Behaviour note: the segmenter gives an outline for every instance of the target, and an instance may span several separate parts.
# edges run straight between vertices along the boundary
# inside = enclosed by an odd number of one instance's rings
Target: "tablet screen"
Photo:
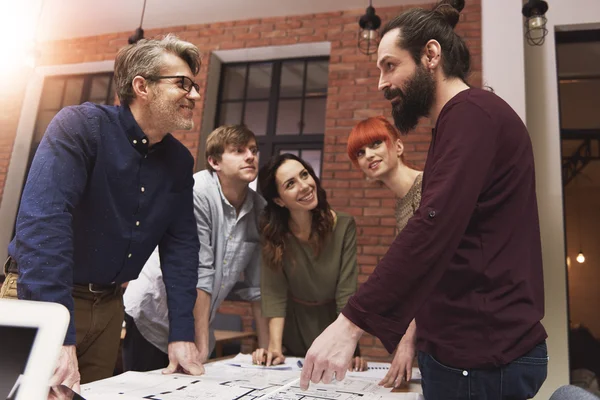
[[[0,334],[2,350],[2,355],[0,358],[0,399],[5,399],[9,397],[9,393],[13,398],[16,394],[19,378],[24,372],[37,332],[37,328],[27,327],[0,326]]]

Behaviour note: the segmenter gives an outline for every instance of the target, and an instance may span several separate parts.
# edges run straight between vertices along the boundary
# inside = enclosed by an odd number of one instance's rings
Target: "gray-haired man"
[[[51,122],[37,151],[24,190],[16,225],[16,236],[9,248],[10,257],[6,264],[7,282],[14,282],[16,274],[18,298],[61,303],[70,310],[71,319],[52,384],[61,383],[78,390],[80,384],[111,376],[116,362],[123,316],[121,284],[136,278],[155,247],[160,249],[164,279],[168,288],[171,324],[168,373],[180,368],[192,374],[200,374],[204,372],[194,343],[193,306],[196,296],[195,281],[199,247],[192,201],[193,159],[188,149],[167,132],[193,128],[193,111],[199,88],[193,79],[200,67],[200,55],[195,46],[170,35],[161,40],[144,40],[120,50],[115,61],[115,80],[121,107],[100,106],[89,103],[61,110]],[[14,287],[4,287],[3,294],[14,292]]]

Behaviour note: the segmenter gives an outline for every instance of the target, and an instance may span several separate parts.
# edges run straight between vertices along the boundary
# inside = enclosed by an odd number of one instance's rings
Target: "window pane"
[[[328,73],[329,61],[320,61],[318,62],[309,62],[307,66],[306,96],[308,97],[316,95],[326,95],[328,86]]]
[[[254,64],[249,67],[249,78],[246,98],[251,99],[265,99],[269,98],[271,86],[272,63],[266,63],[262,64]]]
[[[320,177],[321,159],[321,150],[302,150],[301,154],[301,158],[311,165],[314,170],[317,177]]]
[[[288,153],[293,154],[299,157],[299,150],[291,149],[281,149],[280,151],[279,149],[279,154],[284,154]]]
[[[57,111],[40,111],[36,123],[35,131],[33,141],[35,143],[39,143],[48,126],[52,119],[57,113]]]
[[[105,104],[108,96],[111,77],[107,75],[103,76],[96,76],[92,78],[90,94],[88,101],[98,104]]]
[[[323,134],[325,129],[326,98],[317,98],[313,99],[305,99],[304,120],[304,125],[303,134]]]
[[[54,110],[59,110],[61,107],[61,103],[65,82],[65,78],[50,78],[45,81],[43,89],[43,93],[40,102],[40,109],[45,110],[53,109]]]
[[[84,82],[84,77],[78,77],[76,78],[69,78],[66,83],[65,94],[62,106],[65,107],[65,106],[76,105],[81,104],[81,100]]]
[[[282,63],[281,79],[280,84],[280,97],[298,97],[302,96],[303,81],[304,75],[304,61],[294,61],[292,62],[286,62]]]
[[[277,123],[276,134],[278,135],[299,134],[301,125],[301,100],[280,100],[279,102],[277,114]]]
[[[112,79],[111,80],[110,96],[108,100],[109,101],[109,105],[113,105],[119,102],[116,92],[116,88],[115,81],[116,80]]]
[[[267,124],[267,120],[269,105],[269,101],[248,101],[246,104],[244,122],[244,124],[258,136],[263,136],[266,134]]]
[[[225,125],[240,124],[242,117],[242,103],[238,102],[234,103],[222,103],[219,116],[219,121],[220,119],[219,125]]]
[[[227,67],[225,69],[225,73],[224,82],[222,90],[222,100],[242,99],[244,96],[245,76],[246,72],[246,67],[244,64],[243,66]]]

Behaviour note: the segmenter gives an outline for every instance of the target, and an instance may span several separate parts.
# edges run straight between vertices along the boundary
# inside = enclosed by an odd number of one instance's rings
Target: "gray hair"
[[[172,34],[168,34],[161,39],[142,39],[136,43],[123,48],[119,51],[115,59],[114,78],[117,94],[122,105],[129,105],[135,97],[132,85],[133,79],[137,76],[147,77],[160,75],[160,71],[163,65],[163,54],[168,53],[176,55],[186,62],[195,76],[198,73],[201,65],[201,57],[198,48],[191,43],[182,40]]]

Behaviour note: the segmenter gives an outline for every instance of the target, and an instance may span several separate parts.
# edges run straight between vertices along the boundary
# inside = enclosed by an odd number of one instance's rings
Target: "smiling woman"
[[[267,349],[258,349],[253,354],[254,363],[278,364],[283,362],[286,356],[303,357],[314,339],[334,320],[349,298],[356,291],[358,271],[356,259],[356,227],[354,219],[350,215],[332,210],[327,202],[326,193],[314,171],[308,163],[290,153],[273,157],[259,172],[259,181],[261,192],[267,202],[260,224],[262,238],[261,299],[263,315],[269,319],[269,345]],[[349,369],[366,370],[366,361],[359,356],[358,347]]]
[[[22,71],[24,67],[33,67],[35,64],[35,49],[37,28],[39,23],[42,7],[42,0],[31,0],[26,2],[10,1],[4,1],[0,2],[0,53],[6,56],[0,64],[0,73],[4,74]]]

